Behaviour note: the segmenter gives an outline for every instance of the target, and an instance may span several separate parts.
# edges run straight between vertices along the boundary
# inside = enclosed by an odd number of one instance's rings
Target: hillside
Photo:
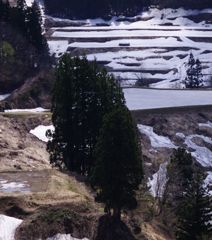
[[[0,0],[0,240],[177,240],[183,239],[176,234],[185,226],[184,235],[191,233],[187,240],[211,240],[211,216],[207,212],[211,211],[212,183],[212,0],[150,0],[80,0],[42,0],[12,1]],[[186,89],[185,79],[190,73],[191,78],[203,79],[203,86]],[[191,52],[195,58],[191,60]],[[189,63],[191,74],[188,70]]]
[[[108,21],[100,19],[89,19],[85,21],[79,21],[59,20],[50,18],[49,21],[54,22],[56,27],[51,27],[46,33],[50,49],[50,53],[57,57],[67,50],[72,54],[86,54],[89,60],[96,58],[100,65],[104,65],[120,82],[123,87],[137,85],[142,86],[147,86],[155,88],[182,88],[185,86],[181,82],[185,79],[186,73],[186,66],[190,52],[202,62],[204,83],[206,87],[211,85],[212,33],[212,9],[197,10],[171,9],[160,9],[150,8],[150,10],[144,12],[140,15],[131,18],[123,17],[114,17]]]
[[[1,115],[1,139],[0,143],[4,150],[5,154],[1,153],[0,184],[0,195],[1,200],[0,207],[0,213],[23,219],[23,221],[16,232],[16,239],[36,239],[35,236],[44,237],[55,235],[58,233],[71,233],[76,237],[80,238],[87,237],[93,240],[96,233],[98,216],[103,215],[103,210],[102,206],[94,203],[92,192],[83,183],[83,178],[67,175],[51,169],[48,163],[48,157],[45,151],[45,143],[40,140],[29,131],[41,125],[49,126],[49,115],[44,113],[24,113],[12,112]],[[166,170],[163,166],[167,162],[172,151],[176,146],[181,146],[185,145],[203,169],[208,175],[206,181],[211,187],[211,163],[206,161],[212,156],[211,149],[211,110],[206,108],[191,108],[190,110],[186,109],[173,109],[149,111],[135,111],[132,113],[140,130],[140,135],[144,158],[145,180],[144,188],[138,193],[138,209],[126,212],[123,216],[124,221],[130,229],[135,232],[136,239],[154,240],[161,239],[166,240],[173,239],[171,228],[172,219],[167,216],[165,225],[162,224],[161,216],[157,216],[157,204],[151,194],[156,197],[157,191],[157,176],[162,176],[166,174]],[[66,227],[63,217],[68,216],[72,219],[70,225]],[[76,218],[80,221],[81,225],[75,224]],[[49,220],[54,224],[49,227]],[[146,182],[151,191],[145,186]],[[10,129],[11,133],[3,129]],[[37,136],[42,136],[40,132]],[[140,227],[142,231],[137,231]]]
[[[211,4],[210,0],[171,0],[173,1],[167,0],[115,0],[104,0],[100,2],[93,0],[85,0],[81,1],[71,0],[64,0],[60,1],[54,0],[44,0],[46,11],[47,14],[56,17],[74,19],[83,19],[94,18],[99,17],[108,19],[112,16],[134,16],[138,14],[152,5],[156,6],[161,9],[166,8],[177,8],[182,7],[186,9],[197,9],[210,8]]]
[[[43,55],[39,54],[35,47],[34,47],[26,40],[22,34],[9,23],[1,22],[0,25],[0,31],[1,39],[0,39],[2,55],[3,55],[0,62],[0,94],[10,93],[14,90],[20,87],[26,80],[28,78],[36,75],[44,65],[46,60]]]
[[[41,106],[48,107],[50,106],[50,94],[51,88],[54,78],[51,68],[52,61],[48,53],[48,49],[45,38],[41,32],[42,30],[39,22],[36,23],[36,12],[38,10],[28,7],[26,9],[16,10],[20,8],[6,6],[1,1],[1,8],[5,7],[6,10],[2,9],[4,14],[0,16],[0,90],[1,100],[10,97],[6,101],[0,104],[2,109],[6,108],[29,107],[37,107]],[[27,24],[22,23],[26,20]]]

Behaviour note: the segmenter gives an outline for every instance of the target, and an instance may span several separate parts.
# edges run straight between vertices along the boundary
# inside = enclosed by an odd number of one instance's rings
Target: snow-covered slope
[[[139,131],[149,137],[151,144],[152,147],[155,148],[159,148],[163,147],[168,148],[176,148],[176,147],[171,141],[168,137],[160,136],[153,131],[153,127],[149,126],[147,126],[139,124],[138,127]]]
[[[179,88],[183,86],[179,82],[185,78],[185,64],[188,60],[188,55],[191,51],[197,59],[198,57],[203,65],[204,81],[208,81],[212,72],[212,9],[199,10],[169,9],[159,10],[154,8],[133,18],[120,18],[114,17],[109,21],[105,21],[101,19],[89,20],[80,22],[83,26],[76,27],[73,26],[52,28],[47,35],[49,39],[50,52],[58,57],[67,50],[87,53],[89,60],[97,59],[100,63],[105,65],[111,73],[122,80],[122,86],[134,85],[137,80],[142,80],[149,82],[150,86],[158,88]],[[71,21],[70,25],[76,24],[78,21]]]

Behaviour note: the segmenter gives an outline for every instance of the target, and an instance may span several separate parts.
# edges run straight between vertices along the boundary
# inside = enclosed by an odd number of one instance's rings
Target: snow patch
[[[48,41],[49,51],[51,55],[55,55],[54,54],[56,55],[54,56],[58,58],[59,57],[66,52],[69,46],[69,44],[68,40],[50,40],[52,41]]]
[[[58,234],[53,237],[49,238],[46,239],[49,240],[90,240],[86,238],[80,239],[72,237],[70,234]]]
[[[4,110],[4,112],[9,113],[27,112],[37,113],[40,112],[46,112],[50,110],[46,109],[39,107],[40,108],[28,109],[18,109]]]
[[[37,137],[40,140],[44,142],[48,142],[49,140],[46,136],[46,131],[49,130],[54,131],[54,129],[53,125],[48,126],[40,125],[38,126],[34,129],[30,130],[30,133]]]
[[[9,182],[6,180],[0,179],[0,191],[9,193],[16,192],[29,192],[30,190],[28,184],[25,183],[27,182]]]
[[[167,168],[168,162],[164,162],[166,163],[161,164],[158,171],[154,174],[153,174],[152,178],[149,178],[148,181],[148,187],[150,187],[150,191],[153,196],[156,197],[162,198],[164,193],[165,187],[167,180]]]
[[[25,1],[27,5],[28,6],[32,6],[32,5],[34,1],[35,0],[25,0]]]
[[[207,123],[199,123],[199,127],[202,128],[212,128],[212,122],[208,121]]]
[[[195,138],[200,138],[205,142],[211,144],[212,144],[212,139],[208,137],[201,135],[197,135],[197,134],[195,135],[191,135],[186,137],[185,142],[185,143],[189,149],[190,148],[194,150],[191,154],[203,167],[212,167],[212,160],[211,162],[212,156],[212,152],[207,148],[202,146],[198,146],[197,144],[192,141]]]
[[[15,232],[17,228],[22,222],[22,220],[10,217],[4,215],[0,215],[0,240],[15,240]]]
[[[149,137],[151,144],[152,147],[155,148],[176,148],[176,147],[171,141],[168,137],[162,136],[161,136],[157,134],[153,131],[153,127],[140,124],[138,126],[139,131]]]
[[[4,95],[0,95],[0,101],[4,100],[11,95],[9,94],[2,94]]]
[[[182,133],[176,133],[176,136],[182,139],[185,139],[186,136]]]

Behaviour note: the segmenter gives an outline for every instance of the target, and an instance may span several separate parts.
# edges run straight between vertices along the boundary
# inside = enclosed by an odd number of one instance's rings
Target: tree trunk
[[[118,220],[121,220],[121,209],[119,207],[115,207],[114,209],[113,207],[113,217]]]

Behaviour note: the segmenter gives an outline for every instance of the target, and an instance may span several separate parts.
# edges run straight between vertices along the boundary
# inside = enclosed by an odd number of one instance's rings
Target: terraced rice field
[[[89,60],[96,58],[99,63],[103,65],[121,81],[122,86],[133,86],[138,79],[142,85],[146,85],[157,88],[182,88],[183,86],[180,82],[185,79],[185,71],[189,53],[192,52],[195,58],[199,58],[202,63],[204,78],[206,85],[211,78],[212,70],[212,9],[206,9],[201,11],[177,9],[178,10],[168,9],[161,10],[155,9],[151,9],[137,17],[124,19],[114,18],[108,22],[101,19],[78,21],[70,21],[70,26],[62,27],[53,27],[47,31],[47,35],[51,53],[59,57],[63,52],[67,51],[73,54],[86,54]]]

